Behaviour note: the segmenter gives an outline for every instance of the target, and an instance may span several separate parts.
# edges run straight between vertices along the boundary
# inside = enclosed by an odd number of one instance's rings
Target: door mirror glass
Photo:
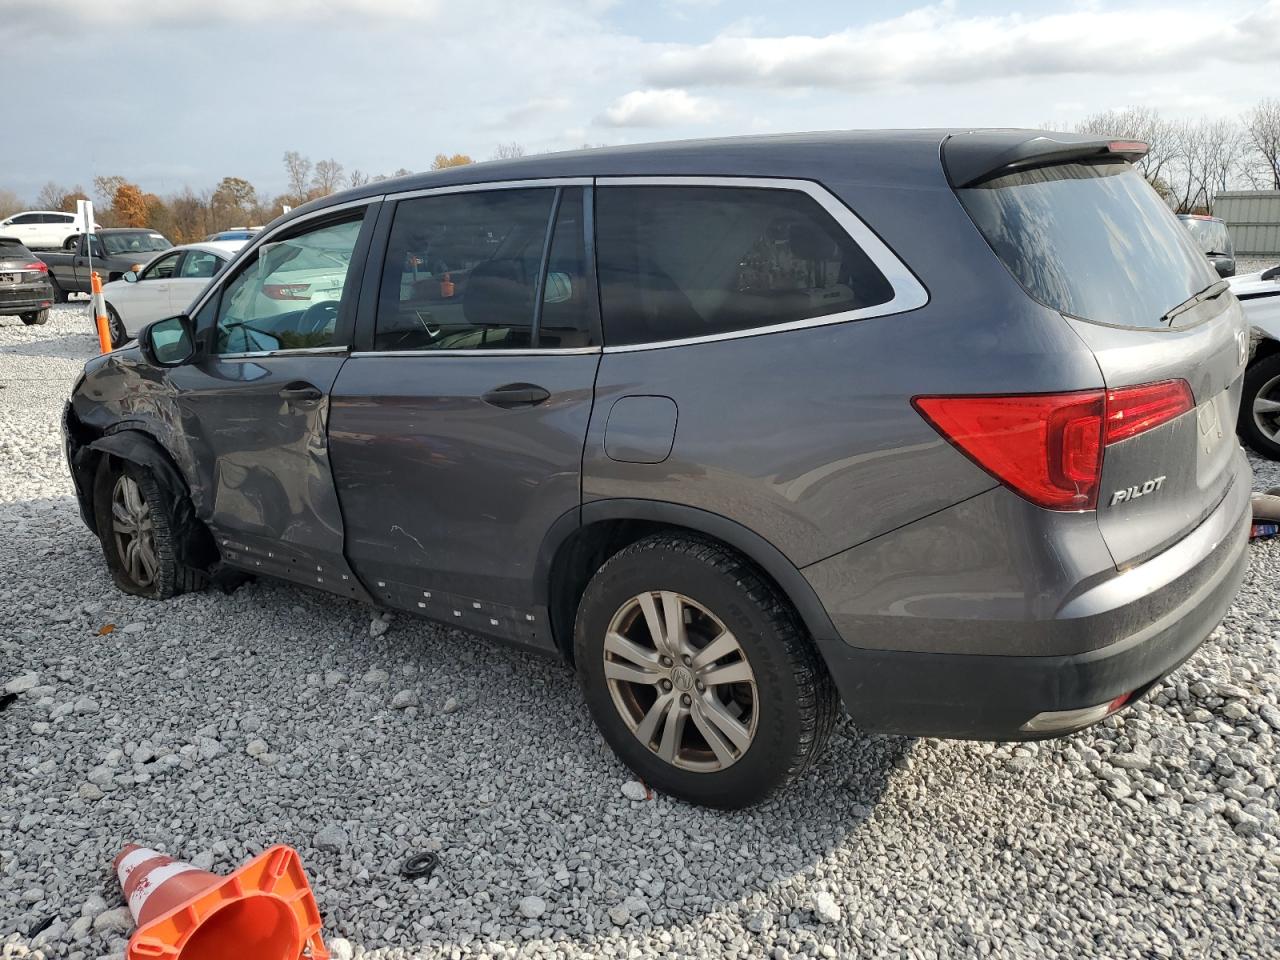
[[[137,281],[138,275],[135,271],[131,270],[124,273],[121,277],[121,279],[129,283],[133,283]]]
[[[152,323],[143,332],[141,342],[144,352],[152,363],[161,366],[178,366],[188,361],[194,354],[194,340],[190,319],[183,314]]]
[[[568,302],[573,299],[573,284],[568,273],[552,271],[547,274],[543,300],[544,304],[556,304]]]

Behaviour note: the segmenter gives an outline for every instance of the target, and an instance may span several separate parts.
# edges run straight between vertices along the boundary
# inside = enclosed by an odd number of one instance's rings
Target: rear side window
[[[466,350],[574,348],[593,345],[580,187],[489,190],[406,199],[398,205],[388,243],[376,322],[375,348],[382,350]],[[544,286],[540,310],[536,305],[539,282]]]
[[[966,209],[998,256],[1033,297],[1061,313],[1106,324],[1133,327],[1162,327],[1164,316],[1218,279],[1186,230],[1147,182],[1127,163],[1056,165],[1009,174],[957,192]]]
[[[755,188],[680,186],[602,186],[597,192],[597,257],[606,342],[612,346],[684,339],[786,324],[874,306],[894,298],[892,285],[856,243],[814,199],[799,191]]]

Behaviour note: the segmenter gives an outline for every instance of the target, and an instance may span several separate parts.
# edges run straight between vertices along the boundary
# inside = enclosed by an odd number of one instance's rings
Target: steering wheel
[[[301,333],[315,333],[326,332],[331,325],[335,326],[338,313],[338,301],[328,300],[315,303],[308,306],[299,319],[299,328]]]

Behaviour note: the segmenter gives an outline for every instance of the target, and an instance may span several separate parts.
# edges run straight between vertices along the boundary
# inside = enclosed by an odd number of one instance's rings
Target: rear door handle
[[[296,381],[290,383],[279,391],[279,396],[288,403],[298,405],[313,404],[323,399],[323,393],[318,387],[304,381]]]
[[[487,403],[502,408],[537,405],[547,400],[550,396],[550,392],[539,386],[526,383],[512,383],[495,388],[484,394],[482,399]]]

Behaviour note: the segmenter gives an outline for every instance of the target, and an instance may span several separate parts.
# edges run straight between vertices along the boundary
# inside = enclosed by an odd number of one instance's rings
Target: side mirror
[[[120,279],[121,279],[129,283],[137,282],[139,278],[137,272],[133,270],[130,270],[121,275]]]
[[[544,293],[543,302],[552,304],[567,302],[573,298],[573,289],[571,277],[565,273],[552,271],[547,274]]]
[[[188,362],[195,355],[195,342],[191,319],[184,314],[153,322],[142,331],[139,342],[144,357],[152,364],[163,367],[175,367]]]
[[[1280,265],[1276,266],[1263,271],[1260,276],[1260,279],[1264,281],[1271,280],[1275,280],[1280,281]]]

